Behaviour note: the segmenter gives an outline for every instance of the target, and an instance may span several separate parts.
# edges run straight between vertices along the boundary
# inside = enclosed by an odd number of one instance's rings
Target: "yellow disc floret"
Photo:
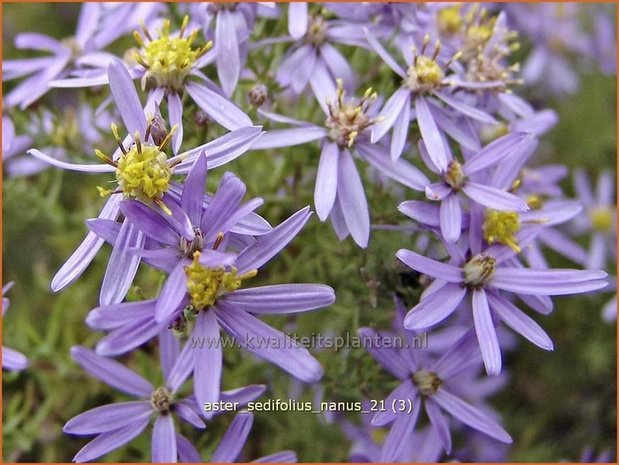
[[[170,20],[164,20],[162,29],[158,30],[158,38],[153,40],[148,32],[144,27],[144,33],[149,40],[145,41],[137,31],[134,32],[134,37],[142,49],[136,53],[135,59],[147,69],[144,82],[153,78],[157,86],[169,88],[173,90],[180,90],[185,79],[191,71],[197,59],[213,46],[211,42],[201,47],[194,48],[192,45],[198,34],[197,30],[192,31],[188,37],[183,37],[185,29],[188,23],[188,17],[185,15],[179,37],[170,37]]]
[[[172,173],[165,153],[159,150],[158,146],[148,146],[136,143],[124,154],[119,157],[116,172],[116,177],[119,186],[125,196],[129,198],[136,198],[146,203],[150,203],[154,200],[162,198],[164,193],[168,191],[170,179]]]
[[[521,227],[521,223],[518,213],[505,211],[487,210],[485,216],[485,220],[483,226],[483,232],[485,240],[490,244],[497,243],[507,245],[519,254],[520,249],[515,236]]]
[[[597,207],[590,211],[589,215],[591,221],[592,227],[595,231],[602,232],[608,232],[612,230],[612,227],[615,221],[613,212],[610,208],[602,207]]]
[[[227,270],[223,267],[219,267],[214,269],[202,265],[199,260],[202,253],[196,251],[194,255],[191,265],[185,267],[185,272],[187,280],[187,287],[191,300],[191,304],[198,310],[206,309],[215,303],[218,298],[226,293],[231,292],[239,288],[243,280],[252,277],[256,275],[256,270],[251,271],[242,275],[238,275],[236,268],[233,267]]]

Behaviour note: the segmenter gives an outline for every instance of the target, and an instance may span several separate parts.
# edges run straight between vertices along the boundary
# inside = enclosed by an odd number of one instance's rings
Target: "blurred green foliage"
[[[90,408],[127,398],[85,374],[69,356],[70,347],[78,343],[92,348],[101,335],[90,330],[82,319],[97,304],[99,287],[109,253],[107,245],[80,280],[56,295],[48,289],[52,276],[81,240],[86,230],[84,219],[96,216],[102,202],[94,188],[108,179],[51,169],[31,178],[3,178],[3,280],[17,283],[10,292],[11,308],[3,322],[5,344],[26,353],[32,365],[24,373],[3,373],[3,461],[68,462],[86,440],[65,436],[60,428],[71,417]],[[554,314],[537,319],[554,339],[555,351],[549,354],[520,341],[517,349],[505,357],[510,379],[506,389],[491,401],[515,440],[509,458],[514,461],[538,461],[577,460],[586,445],[598,450],[616,447],[616,326],[602,322],[599,311],[607,295],[557,299]],[[368,250],[360,250],[350,240],[339,242],[329,224],[321,224],[315,216],[283,254],[266,266],[252,283],[320,282],[333,286],[338,298],[333,306],[307,315],[265,318],[276,327],[302,335],[354,333],[363,324],[387,329],[393,316],[392,292],[407,287],[394,253],[400,247],[413,247],[413,238],[398,232],[374,230]],[[537,160],[562,162],[571,168],[584,166],[592,176],[605,168],[616,172],[616,79],[596,74],[585,74],[578,95],[534,104],[557,109],[561,122],[543,140]],[[319,150],[315,144],[297,148],[253,153],[209,174],[208,186],[211,191],[225,170],[231,170],[247,183],[248,195],[266,198],[260,213],[274,225],[311,202]],[[337,425],[329,424],[322,416],[290,412],[258,413],[244,456],[251,459],[286,448],[297,451],[300,461],[345,461],[350,447]],[[385,397],[394,383],[361,348],[322,352],[316,354],[326,370],[323,386],[327,398],[349,400],[366,396]],[[18,55],[10,43],[16,31],[37,31],[61,38],[74,30],[78,4],[4,4],[4,58]],[[287,374],[236,349],[225,353],[224,387],[231,388],[253,383],[269,384],[268,396],[286,398],[298,390],[303,400],[312,400],[318,387],[300,388]],[[374,224],[394,224],[402,219],[395,208],[402,199],[417,198],[417,194],[365,181]],[[377,67],[364,50],[345,49],[358,73],[371,78],[382,95],[389,95],[397,84],[386,67]],[[207,459],[233,416],[218,417],[203,433],[182,427]],[[153,382],[161,380],[155,350],[151,348],[121,359]],[[149,461],[149,434],[143,434],[129,445],[104,457],[104,461]],[[255,73],[272,89],[276,85],[268,64],[278,62],[285,48],[276,46],[256,63]],[[134,292],[155,295],[162,279],[158,273],[143,268],[138,275]],[[321,123],[322,114],[316,104],[280,110],[295,117]],[[186,140],[185,148],[202,143],[220,133],[210,128]],[[52,111],[68,92],[54,90],[44,99]],[[236,95],[238,103],[250,112],[244,95],[253,83],[241,83]],[[272,22],[257,28],[274,36],[285,31],[282,21],[274,31]],[[132,42],[123,41],[112,48],[121,54]],[[551,259],[556,266],[574,266],[555,255]],[[74,159],[88,159],[93,154],[69,153]],[[191,125],[192,109],[186,113],[186,123]]]

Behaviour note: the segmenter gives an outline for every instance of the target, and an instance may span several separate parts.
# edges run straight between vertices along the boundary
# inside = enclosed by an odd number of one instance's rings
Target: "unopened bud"
[[[268,96],[268,91],[267,87],[263,84],[255,84],[248,93],[249,100],[252,106],[258,108],[262,106],[266,101]]]
[[[151,124],[151,134],[153,141],[156,145],[160,145],[165,139],[168,133],[165,121],[163,119],[160,115],[154,115]]]

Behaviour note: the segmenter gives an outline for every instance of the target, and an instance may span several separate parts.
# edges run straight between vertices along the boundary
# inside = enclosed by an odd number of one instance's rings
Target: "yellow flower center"
[[[521,250],[515,237],[516,233],[520,230],[521,224],[518,213],[514,212],[499,211],[493,210],[486,210],[485,219],[483,226],[483,232],[485,240],[489,244],[499,243],[510,246],[518,254]]]
[[[419,389],[422,394],[428,396],[436,393],[444,381],[434,372],[425,370],[421,370],[414,373],[412,377],[412,381]]]
[[[169,188],[169,183],[172,172],[169,166],[167,156],[156,146],[148,146],[140,144],[134,144],[126,154],[122,154],[118,161],[116,172],[116,179],[126,198],[136,198],[146,203],[150,203],[155,199],[160,199]]]
[[[471,288],[478,288],[482,286],[490,280],[494,274],[496,264],[496,260],[490,256],[482,253],[475,256],[468,262],[463,267],[465,285]]]
[[[191,304],[198,310],[206,309],[214,304],[218,298],[226,293],[231,292],[239,288],[243,280],[248,279],[256,275],[258,271],[254,270],[239,276],[235,267],[233,267],[229,270],[225,270],[222,266],[214,269],[203,266],[199,261],[201,253],[195,251],[192,264],[184,268],[187,280],[187,287],[191,300]]]
[[[526,201],[528,206],[533,210],[540,210],[544,205],[544,199],[541,197],[537,195],[531,195],[527,197]]]
[[[410,89],[416,91],[429,91],[441,87],[444,76],[444,72],[434,58],[421,55],[416,57],[413,64],[409,68],[407,72],[408,77],[407,84]]]
[[[198,34],[197,30],[192,31],[188,37],[183,37],[189,18],[185,16],[178,37],[170,37],[170,20],[164,20],[162,29],[158,30],[158,38],[153,40],[147,30],[143,28],[144,33],[148,41],[145,42],[139,32],[134,31],[134,38],[141,48],[136,54],[135,59],[148,70],[144,77],[145,81],[152,78],[157,86],[169,88],[173,90],[180,90],[185,79],[191,71],[197,59],[213,46],[211,42],[201,47],[193,48],[193,44]]]
[[[368,107],[376,100],[377,95],[372,88],[368,88],[362,98],[358,100],[349,100],[348,102],[344,100],[345,94],[343,88],[342,79],[337,79],[337,99],[335,103],[331,102],[327,102],[329,110],[329,115],[325,123],[326,126],[329,130],[329,137],[341,147],[351,147],[360,133],[376,122],[367,115]]]
[[[614,223],[614,218],[613,211],[606,207],[597,207],[592,210],[589,215],[591,221],[592,227],[595,231],[602,232],[607,232],[611,231]]]

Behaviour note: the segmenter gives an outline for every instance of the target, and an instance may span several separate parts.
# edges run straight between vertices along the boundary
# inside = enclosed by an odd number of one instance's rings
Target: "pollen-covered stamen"
[[[464,284],[470,288],[477,288],[481,287],[493,277],[496,265],[496,259],[486,254],[482,253],[475,256],[465,264],[463,268],[464,278]]]
[[[413,383],[417,386],[422,395],[429,396],[435,394],[443,383],[443,380],[434,372],[426,370],[419,370],[412,375],[412,379]]]
[[[157,412],[162,415],[166,415],[170,412],[173,400],[172,395],[165,387],[158,387],[151,395],[150,403],[153,408]]]
[[[191,300],[191,304],[198,310],[206,309],[215,303],[218,298],[226,293],[231,292],[239,288],[243,280],[253,277],[258,273],[256,269],[242,275],[238,275],[236,268],[233,267],[227,270],[223,267],[219,267],[215,269],[205,267],[199,261],[201,253],[197,251],[194,252],[193,261],[191,265],[185,267],[185,273],[187,280],[187,287]]]
[[[535,210],[539,210],[543,208],[544,204],[544,200],[541,196],[537,195],[530,195],[526,198],[526,202],[530,209]]]
[[[319,15],[311,15],[307,31],[304,37],[305,41],[317,47],[321,45],[326,42],[327,36],[327,24],[323,16]]]
[[[196,251],[201,251],[204,247],[204,239],[203,234],[200,228],[194,228],[194,239],[190,241],[181,236],[179,247],[180,253],[183,257],[193,258]]]
[[[490,210],[486,210],[485,216],[485,220],[483,224],[483,230],[484,238],[488,244],[500,243],[511,247],[516,253],[520,253],[521,249],[517,242],[516,235],[521,227],[520,219],[518,213],[514,212]]]
[[[158,38],[154,40],[144,25],[142,26],[145,40],[138,31],[134,31],[134,38],[141,48],[135,55],[135,60],[147,69],[143,79],[143,87],[151,78],[160,87],[164,87],[176,91],[181,90],[184,81],[191,71],[197,59],[212,47],[212,41],[203,46],[194,48],[192,45],[198,35],[198,29],[191,32],[188,37],[184,37],[185,30],[188,24],[189,18],[185,15],[178,37],[170,37],[170,20],[164,20],[162,28],[158,30]]]
[[[601,232],[610,232],[615,221],[614,217],[615,215],[612,209],[605,207],[596,207],[590,211],[589,215],[592,227],[594,231]]]
[[[462,166],[457,160],[450,160],[447,169],[443,176],[444,181],[454,190],[458,190],[461,188],[465,178],[463,171]]]
[[[372,88],[368,88],[361,99],[345,99],[345,92],[343,86],[342,79],[337,79],[337,97],[335,102],[327,102],[329,111],[329,115],[326,120],[325,125],[329,131],[329,138],[343,148],[352,146],[359,135],[366,129],[377,121],[369,117],[367,113],[371,104],[376,100],[377,95]]]
[[[442,66],[438,64],[437,60],[441,49],[441,42],[437,39],[434,45],[434,49],[431,56],[424,55],[427,49],[430,41],[430,36],[426,34],[423,40],[421,52],[418,53],[416,47],[413,47],[413,61],[407,71],[407,77],[405,80],[405,84],[411,91],[424,93],[439,89],[449,84],[444,81],[446,71],[453,61],[459,59],[461,52],[457,53],[446,63]]]

